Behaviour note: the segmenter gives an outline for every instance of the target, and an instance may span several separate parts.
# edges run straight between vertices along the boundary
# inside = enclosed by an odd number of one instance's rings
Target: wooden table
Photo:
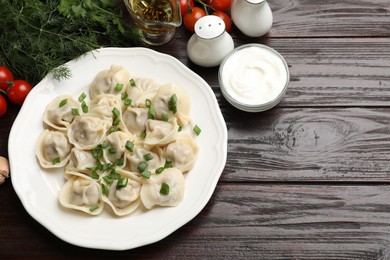
[[[218,68],[201,68],[191,63],[187,57],[186,44],[191,34],[180,27],[171,43],[153,49],[173,55],[207,81],[215,94],[227,124],[229,137],[227,163],[213,196],[202,212],[191,221],[163,240],[154,244],[126,251],[110,251],[86,249],[67,244],[53,235],[28,215],[14,191],[10,180],[0,187],[0,257],[44,257],[111,256],[156,258],[281,259],[390,259],[390,6],[389,0],[329,1],[317,0],[269,0],[274,16],[274,24],[269,34],[261,38],[247,38],[234,27],[231,33],[236,47],[248,43],[261,43],[276,49],[286,58],[291,74],[291,81],[285,97],[278,106],[266,112],[250,114],[235,109],[221,95],[217,75]],[[0,155],[6,156],[9,131],[19,109],[12,105],[5,117],[0,118]]]

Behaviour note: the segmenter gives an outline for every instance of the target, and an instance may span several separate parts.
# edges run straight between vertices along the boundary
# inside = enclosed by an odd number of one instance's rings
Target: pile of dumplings
[[[59,194],[59,202],[63,207],[84,212],[93,215],[99,215],[107,204],[115,215],[120,216],[128,215],[142,205],[148,209],[158,206],[178,206],[184,198],[185,182],[184,174],[193,168],[199,149],[195,141],[198,132],[194,131],[190,116],[191,103],[188,93],[181,87],[171,84],[161,84],[149,78],[134,78],[121,66],[112,65],[111,67],[98,73],[89,86],[89,96],[83,92],[77,97],[66,95],[58,96],[48,104],[43,115],[44,131],[40,134],[36,148],[36,156],[41,167],[46,169],[57,168],[64,168],[65,183]]]

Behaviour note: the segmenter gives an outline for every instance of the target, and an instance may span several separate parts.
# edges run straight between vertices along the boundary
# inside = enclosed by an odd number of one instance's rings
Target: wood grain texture
[[[221,180],[226,181],[241,181],[245,182],[268,181],[355,181],[390,182],[390,163],[389,158],[390,136],[390,110],[386,108],[284,108],[278,107],[261,114],[250,114],[238,111],[223,114],[227,123],[229,137],[227,162]]]
[[[0,190],[0,195],[7,199],[0,202],[1,209],[8,209],[0,215],[1,224],[0,228],[0,256],[4,259],[11,257],[44,257],[53,256],[62,258],[86,255],[90,257],[125,257],[156,259],[328,259],[388,259],[390,255],[388,248],[390,240],[390,217],[388,219],[390,187],[384,186],[312,185],[241,185],[219,184],[211,200],[200,214],[180,229],[159,242],[136,249],[116,252],[81,248],[70,245],[56,238],[27,215],[13,193],[5,193],[10,187]],[[24,250],[6,250],[12,248],[21,248]]]

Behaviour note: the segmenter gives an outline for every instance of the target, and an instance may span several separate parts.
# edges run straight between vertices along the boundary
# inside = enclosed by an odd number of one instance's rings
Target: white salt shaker
[[[266,0],[233,0],[231,8],[231,16],[234,23],[239,30],[244,34],[251,37],[259,37],[267,33],[271,29],[273,21],[273,15],[271,9]]]
[[[211,67],[218,66],[227,55],[227,54],[234,49],[234,43],[232,38],[229,33],[226,32],[224,21],[220,17],[212,15],[208,15],[199,19],[195,24],[195,34],[192,35],[187,44],[187,52],[191,61],[200,66],[207,67]]]

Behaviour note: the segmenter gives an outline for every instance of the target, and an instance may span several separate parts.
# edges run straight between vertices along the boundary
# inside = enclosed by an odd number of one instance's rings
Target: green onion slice
[[[170,188],[168,184],[164,183],[161,184],[160,193],[164,195],[168,195],[169,193]]]
[[[81,103],[83,113],[88,113],[89,111],[89,109],[84,100],[82,103],[82,105]]]
[[[138,171],[141,172],[145,171],[148,165],[148,163],[144,161],[143,161],[139,163],[137,167]]]
[[[150,99],[146,99],[145,102],[145,106],[146,108],[150,108],[152,103]]]
[[[156,117],[156,112],[155,110],[151,105],[148,110],[148,119],[155,119]]]
[[[107,186],[105,184],[101,183],[102,193],[107,196],[109,194],[109,190]]]
[[[57,157],[51,161],[53,162],[52,163],[53,165],[58,164],[62,161],[61,160],[59,157]]]
[[[129,81],[131,86],[134,87],[136,86],[135,80],[134,79],[130,79],[130,81]]]
[[[128,140],[129,141],[126,141],[125,147],[128,151],[133,152],[134,148],[134,143],[132,143],[132,142]]]
[[[168,102],[168,106],[170,112],[171,110],[174,115],[177,111],[177,98],[176,94],[173,94],[170,98]]]
[[[91,178],[97,180],[99,179],[99,174],[95,171],[93,171],[91,175]]]
[[[124,84],[120,83],[117,83],[114,89],[115,89],[116,92],[118,92],[122,91]]]
[[[153,159],[153,157],[151,153],[146,153],[148,154],[144,154],[143,157],[145,161],[148,161]]]
[[[128,97],[128,93],[127,92],[123,92],[121,95],[121,100],[126,100]]]
[[[171,161],[166,161],[164,167],[165,168],[171,168],[173,166],[173,162]]]
[[[161,116],[163,121],[168,121],[169,118],[167,114],[166,113],[162,113]]]
[[[160,167],[156,169],[155,173],[157,174],[161,174],[164,170],[166,168],[162,167]]]
[[[99,210],[99,205],[96,205],[92,206],[90,209],[89,207],[89,211],[93,212],[97,210],[98,208]]]
[[[126,187],[128,183],[128,179],[126,178],[120,178],[117,183],[116,188],[116,189],[120,189]]]
[[[60,107],[64,107],[62,106],[66,105],[68,100],[66,99],[64,99],[60,101],[59,106]]]
[[[151,172],[148,170],[144,170],[146,171],[141,172],[141,176],[148,179],[150,178]]]
[[[124,101],[124,105],[128,107],[129,106],[131,106],[132,102],[132,100],[128,98],[127,97]]]
[[[195,125],[193,129],[193,130],[197,136],[199,136],[201,132],[201,128],[197,125]]]
[[[78,116],[80,115],[79,110],[76,108],[72,108],[71,111],[73,115]]]
[[[114,107],[112,111],[114,118],[118,118],[120,113],[118,109]]]
[[[109,149],[108,147],[108,152],[111,154],[115,154],[117,151],[118,150],[114,147],[110,147]]]
[[[111,179],[117,179],[117,180],[121,178],[119,177],[121,177],[119,173],[115,172],[115,170],[111,171],[111,172],[109,176]]]
[[[108,184],[111,184],[113,182],[113,178],[112,180],[109,176],[105,176],[103,177],[104,181]]]
[[[78,98],[79,103],[80,102],[83,102],[86,97],[86,95],[83,91]]]
[[[146,131],[142,131],[144,132],[141,132],[140,137],[142,139],[144,139],[146,136]]]

